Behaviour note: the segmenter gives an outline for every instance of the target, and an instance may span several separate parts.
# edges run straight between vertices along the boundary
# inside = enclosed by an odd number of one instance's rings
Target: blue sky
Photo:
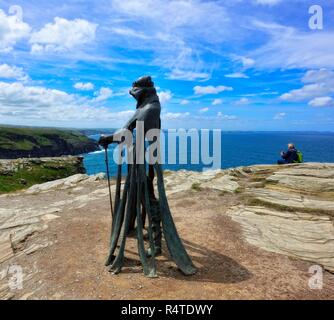
[[[0,1],[0,124],[76,127],[121,127],[134,111],[135,101],[127,94],[131,83],[141,75],[153,75],[163,107],[162,119],[164,128],[221,128],[225,130],[334,130],[334,5],[333,1],[281,0],[240,0],[220,1],[182,0],[174,1],[158,0],[40,1]],[[316,4],[323,8],[323,28],[315,30],[309,28],[309,8]]]

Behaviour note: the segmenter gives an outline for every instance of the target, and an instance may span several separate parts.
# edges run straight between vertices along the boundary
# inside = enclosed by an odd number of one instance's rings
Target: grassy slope
[[[75,131],[44,128],[20,128],[4,127],[0,127],[0,147],[4,149],[13,150],[22,150],[27,151],[31,150],[35,147],[50,147],[54,145],[52,140],[52,136],[57,136],[62,139],[75,146],[88,142],[89,140],[88,138],[80,133]]]
[[[60,165],[51,161],[40,164],[32,164],[28,166],[30,167],[21,168],[16,172],[6,175],[0,175],[0,194],[7,193],[23,189],[28,188],[33,185],[55,180],[67,177],[78,173],[78,168],[73,164],[64,162],[64,163]]]

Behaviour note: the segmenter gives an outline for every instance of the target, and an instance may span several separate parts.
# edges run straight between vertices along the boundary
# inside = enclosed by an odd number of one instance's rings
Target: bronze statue
[[[118,170],[115,199],[115,212],[113,216],[109,254],[106,264],[115,273],[119,273],[124,265],[124,253],[127,237],[131,230],[136,230],[139,256],[143,267],[144,275],[151,277],[156,277],[156,269],[155,256],[161,254],[162,231],[171,257],[185,275],[193,275],[196,270],[182,243],[174,223],[169,207],[165,191],[162,168],[158,162],[149,165],[137,163],[135,158],[134,163],[127,166],[128,170],[123,189],[121,192],[122,165],[118,163]],[[152,129],[161,129],[161,121],[160,116],[161,108],[158,96],[151,77],[147,76],[138,79],[133,85],[130,93],[137,101],[137,106],[135,114],[127,123],[124,128],[133,132],[137,125],[137,121],[143,121],[145,134]],[[98,143],[105,148],[110,144],[115,142],[114,134],[106,137],[102,136]],[[148,221],[148,250],[145,249],[145,238],[143,232],[147,215]],[[153,183],[156,174],[159,198],[157,199],[155,195]],[[139,147],[134,145],[133,148]]]

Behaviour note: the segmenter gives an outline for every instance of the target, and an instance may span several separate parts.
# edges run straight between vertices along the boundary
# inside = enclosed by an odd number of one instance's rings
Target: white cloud
[[[28,37],[30,33],[31,29],[29,25],[21,20],[21,18],[17,15],[7,15],[4,11],[0,9],[0,52],[8,52],[12,51],[14,46],[20,41]]]
[[[312,70],[308,71],[302,79],[302,81],[305,85],[300,89],[296,89],[282,95],[281,95],[280,99],[286,101],[290,101],[294,102],[305,101],[310,100],[314,98],[323,97],[328,95],[334,93],[334,72],[330,70],[324,69],[318,70]]]
[[[183,105],[187,105],[191,102],[190,101],[185,99],[181,101],[180,104]]]
[[[317,83],[322,82],[324,83],[333,82],[334,85],[334,73],[332,70],[328,70],[328,69],[323,68],[319,70],[311,70],[307,71],[302,80],[305,83]]]
[[[276,120],[283,120],[285,118],[286,114],[287,113],[281,112],[283,113],[278,113],[275,115],[273,119]]]
[[[259,33],[263,31],[269,38],[266,44],[252,52],[251,55],[257,60],[256,67],[261,68],[270,68],[297,69],[295,68],[308,69],[334,68],[334,46],[328,44],[333,42],[334,32],[324,30],[320,32],[300,31],[292,27],[288,27],[273,23],[265,23],[254,19],[253,24],[254,29]]]
[[[209,80],[211,76],[207,73],[191,71],[188,70],[188,71],[176,69],[175,69],[170,72],[172,73],[167,74],[167,78],[173,80],[179,80],[194,81],[199,80],[204,81]]]
[[[96,96],[95,101],[97,102],[101,102],[107,100],[113,96],[113,90],[109,88],[105,87],[102,87],[99,91],[95,93]]]
[[[110,12],[114,18],[115,24],[110,28],[117,36],[113,37],[113,41],[122,44],[131,49],[151,50],[153,58],[150,63],[171,70],[166,75],[169,79],[186,80],[190,81],[201,80],[205,81],[210,78],[211,72],[215,66],[215,62],[205,61],[204,54],[210,46],[220,44],[228,41],[232,38],[232,34],[237,32],[230,28],[230,17],[225,7],[220,3],[215,1],[187,0],[178,1],[150,0],[145,1],[137,0],[115,0],[111,2]],[[205,44],[207,48],[199,43]]]
[[[162,91],[158,93],[159,99],[161,104],[165,104],[169,102],[172,98],[173,94],[169,91]]]
[[[14,79],[22,81],[25,81],[29,79],[28,75],[24,72],[22,68],[14,66],[10,66],[6,64],[2,64],[1,66],[0,64],[0,78],[9,79]]]
[[[121,36],[126,37],[133,37],[138,39],[138,38],[147,40],[152,39],[152,36],[147,35],[137,30],[134,30],[130,28],[126,27],[112,27],[111,30],[114,33]]]
[[[68,20],[63,18],[55,17],[53,23],[48,23],[39,31],[32,33],[30,40],[32,53],[51,52],[58,52],[71,51],[84,45],[93,42],[95,39],[95,34],[98,25],[82,19]]]
[[[205,113],[209,111],[209,108],[205,107],[207,108],[203,108],[199,110],[199,113]]]
[[[222,99],[214,99],[212,103],[212,105],[216,106],[217,105],[221,105],[223,103]]]
[[[241,99],[234,102],[234,104],[238,106],[245,105],[249,104],[250,100],[246,98],[241,98]]]
[[[94,89],[94,84],[93,84],[90,82],[87,83],[79,82],[74,85],[74,88],[78,90],[89,91]]]
[[[249,78],[246,74],[239,72],[235,73],[225,75],[226,78],[240,78],[247,79]]]
[[[1,119],[12,119],[33,122],[49,124],[49,125],[69,123],[83,124],[93,124],[105,122],[113,123],[114,126],[122,126],[134,112],[134,110],[127,110],[115,112],[105,107],[97,107],[94,100],[90,100],[76,95],[69,94],[63,91],[34,86],[26,86],[21,83],[10,83],[0,82],[0,115]]]
[[[267,5],[271,6],[276,5],[282,1],[280,0],[255,0],[255,3],[258,4],[263,5]]]
[[[237,120],[237,117],[233,115],[226,115],[221,112],[219,112],[218,111],[217,116],[220,120]]]
[[[219,86],[203,86],[205,87],[200,86],[196,86],[192,89],[194,89],[194,93],[198,95],[217,94],[218,94],[225,91],[233,91],[233,88],[231,87],[221,85]]]
[[[321,97],[315,98],[309,102],[309,105],[313,107],[330,107],[334,106],[334,100],[333,98],[328,96],[329,97]]]
[[[255,61],[255,60],[249,57],[234,55],[233,56],[233,61],[235,61],[241,64],[244,69],[248,69],[254,66],[256,62]]]
[[[178,113],[166,112],[168,113],[163,113],[161,117],[163,121],[164,120],[174,120],[185,119],[189,117],[190,115],[190,113],[189,112],[183,113]]]

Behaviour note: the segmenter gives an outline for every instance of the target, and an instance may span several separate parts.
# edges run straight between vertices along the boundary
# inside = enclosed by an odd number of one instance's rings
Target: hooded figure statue
[[[145,276],[156,277],[156,268],[155,257],[163,252],[161,250],[162,232],[170,255],[184,275],[193,275],[196,270],[180,239],[170,211],[165,191],[162,168],[158,162],[148,165],[137,163],[135,158],[134,163],[128,165],[128,170],[123,189],[121,191],[122,165],[118,165],[115,200],[115,212],[113,216],[109,254],[106,264],[115,273],[119,273],[124,265],[124,254],[127,237],[130,231],[136,230],[138,245],[138,251]],[[136,112],[123,128],[132,131],[137,128],[137,122],[143,121],[145,134],[152,129],[161,129],[161,121],[160,117],[161,107],[158,96],[151,77],[145,76],[134,82],[130,93],[137,101]],[[115,134],[110,136],[102,136],[99,141],[100,145],[107,149],[109,144],[115,142]],[[148,219],[148,244],[146,245],[143,230],[146,220],[146,215]],[[156,198],[153,183],[156,175],[157,179],[158,199]],[[132,145],[134,149],[139,146]]]

